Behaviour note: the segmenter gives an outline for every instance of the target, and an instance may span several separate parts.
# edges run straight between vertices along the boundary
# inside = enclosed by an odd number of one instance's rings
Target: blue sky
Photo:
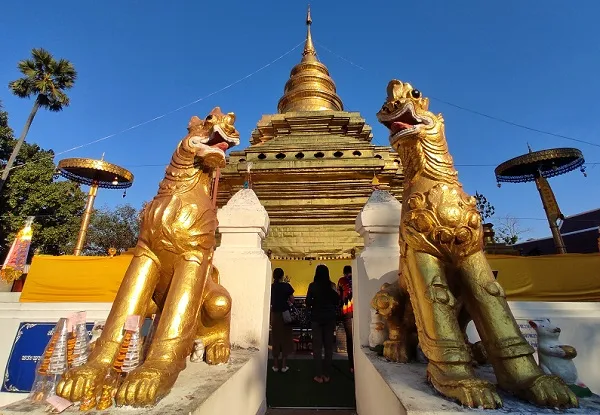
[[[387,82],[393,77],[410,82],[426,95],[527,126],[600,144],[597,121],[600,108],[600,27],[597,23],[600,3],[594,0],[526,2],[516,0],[494,1],[330,1],[312,1],[313,33],[319,58],[328,66],[347,110],[359,111],[373,128],[376,144],[387,144],[387,133],[374,116],[384,99]],[[65,0],[48,9],[17,0],[4,0],[0,18],[0,37],[4,46],[0,58],[0,95],[16,133],[20,131],[33,103],[11,96],[6,84],[19,76],[15,64],[37,46],[74,62],[80,76],[70,93],[72,105],[62,113],[38,113],[27,140],[59,152],[107,136],[171,111],[218,90],[266,65],[304,40],[306,1],[270,1],[186,2],[105,0],[101,2]],[[166,163],[192,115],[204,116],[214,105],[237,114],[243,149],[260,115],[274,113],[291,68],[300,60],[300,47],[263,70],[228,89],[158,120],[58,157],[100,157],[104,151],[108,161],[130,168],[136,181],[123,200],[119,191],[101,190],[96,207],[127,202],[137,206],[154,196]],[[445,114],[449,145],[467,192],[483,192],[496,208],[496,216],[509,215],[523,219],[521,225],[532,230],[527,237],[550,235],[541,202],[533,183],[496,186],[493,169],[496,164],[527,151],[527,142],[535,149],[576,146],[582,150],[588,162],[600,162],[600,148],[513,127],[456,108],[432,99],[431,110]],[[589,165],[587,179],[578,171],[550,180],[563,213],[567,215],[600,207],[600,167]],[[467,167],[463,164],[484,164],[490,167]]]

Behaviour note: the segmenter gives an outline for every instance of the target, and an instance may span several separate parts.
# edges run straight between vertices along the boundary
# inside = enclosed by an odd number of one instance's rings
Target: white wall
[[[362,346],[368,346],[368,340],[370,328],[370,302],[374,296],[385,282],[393,283],[397,282],[400,256],[398,242],[401,206],[399,202],[388,192],[380,190],[375,190],[357,217],[355,225],[356,231],[363,237],[365,248],[353,263],[354,275],[353,281],[354,287],[354,346],[357,351]]]
[[[577,349],[578,355],[574,361],[578,370],[579,378],[595,393],[600,392],[600,365],[598,361],[600,354],[600,303],[578,303],[526,302],[508,302],[518,323],[524,323],[531,319],[549,318],[552,322],[561,328],[560,340],[565,344],[573,346]],[[400,402],[399,398],[389,384],[390,379],[386,379],[366,356],[364,351],[355,340],[355,384],[357,408],[358,415],[367,415],[379,413],[399,414],[414,413],[405,409],[405,404],[409,406],[418,402],[410,400]],[[471,322],[468,330],[468,334],[471,341],[480,340]],[[438,401],[438,395],[432,395],[432,399]],[[535,339],[529,338],[531,343],[535,343]],[[534,331],[526,330],[527,335]],[[585,413],[598,413],[593,411]],[[415,413],[423,413],[416,410]]]
[[[254,415],[264,415],[266,412],[266,405],[265,392],[258,378],[263,371],[263,366],[266,366],[266,362],[257,354],[213,393],[210,396],[202,405],[190,414],[197,415],[215,415],[219,414]]]
[[[153,408],[125,408],[120,409],[112,408],[108,411],[99,411],[103,413],[113,413],[124,412],[134,415],[167,415],[178,414],[201,415],[231,414],[240,415],[263,415],[266,411],[266,403],[264,399],[264,392],[256,378],[256,374],[260,371],[258,367],[261,363],[260,352],[237,349],[232,351],[232,364],[225,366],[209,366],[204,363],[192,363],[181,373],[169,395],[162,400]],[[22,401],[11,407],[0,409],[1,414],[11,414],[46,415],[45,405],[37,405],[26,401]]]
[[[268,334],[271,270],[270,261],[260,246],[267,233],[269,225],[268,214],[252,190],[243,188],[218,212],[219,230],[221,234],[221,245],[216,249],[214,263],[221,274],[221,283],[229,292],[233,300],[231,338],[232,343],[245,348],[249,347],[264,348],[268,347]]]
[[[362,348],[355,348],[354,352],[355,368],[355,387],[357,411],[358,415],[384,414],[387,415],[405,415],[407,412],[397,396],[371,362],[366,356]]]
[[[1,280],[0,281],[0,293],[2,293],[11,292],[11,291],[13,284],[14,283],[6,283],[5,281]]]
[[[552,323],[561,328],[561,334],[559,339],[563,344],[575,347],[578,355],[574,360],[580,378],[594,393],[600,393],[600,364],[598,360],[600,356],[600,303],[586,302],[519,302],[509,301],[509,305],[517,322],[521,325],[522,330],[531,344],[535,347],[537,342],[534,329],[524,327],[528,320],[548,318]],[[468,326],[467,333],[471,342],[479,340],[480,338],[472,322]]]
[[[19,303],[20,293],[0,293],[0,369],[2,374],[4,374],[19,325],[22,322],[36,322],[55,323],[61,318],[66,317],[73,312],[87,310],[87,318],[89,322],[105,319],[110,311],[111,303]],[[2,406],[25,398],[27,394],[18,393],[0,392],[0,406]]]
[[[215,252],[214,262],[220,272],[222,285],[228,290],[232,298],[231,337],[232,344],[246,348],[251,347],[258,348],[260,352],[248,370],[254,371],[250,374],[251,381],[242,390],[247,389],[249,384],[254,392],[251,397],[258,396],[262,397],[259,413],[263,414],[266,410],[266,387],[270,309],[270,285],[272,274],[270,261],[262,249],[262,240],[266,237],[269,226],[268,214],[251,189],[242,189],[235,194],[226,205],[218,211],[219,229],[221,236],[221,244]],[[231,396],[224,398],[231,400]],[[227,413],[239,413],[235,411]]]

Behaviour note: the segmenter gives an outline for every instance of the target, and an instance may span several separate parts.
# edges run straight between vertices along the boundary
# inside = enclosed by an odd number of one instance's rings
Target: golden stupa
[[[355,219],[373,191],[374,187],[388,190],[400,200],[402,191],[402,168],[396,153],[390,147],[372,145],[372,130],[358,112],[347,112],[326,66],[318,60],[311,34],[310,8],[307,15],[307,35],[300,63],[293,67],[278,106],[278,113],[263,116],[252,133],[249,147],[241,151],[231,152],[227,166],[221,173],[217,206],[222,207],[235,193],[246,185],[250,185],[269,214],[271,227],[262,247],[275,259],[333,259],[350,258],[363,247],[363,242],[355,230]]]

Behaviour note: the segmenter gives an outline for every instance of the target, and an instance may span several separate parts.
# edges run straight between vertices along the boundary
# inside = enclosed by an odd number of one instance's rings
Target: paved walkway
[[[265,415],[356,415],[356,411],[344,410],[330,410],[308,409],[269,409]]]

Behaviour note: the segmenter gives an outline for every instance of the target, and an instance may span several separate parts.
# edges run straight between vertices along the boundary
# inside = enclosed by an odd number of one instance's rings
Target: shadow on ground
[[[314,364],[312,359],[289,359],[288,363],[290,370],[285,373],[271,371],[272,361],[270,359],[267,378],[267,406],[275,408],[355,408],[355,398],[354,379],[349,369],[349,364],[347,360],[334,360],[331,381],[325,385],[314,382]]]

